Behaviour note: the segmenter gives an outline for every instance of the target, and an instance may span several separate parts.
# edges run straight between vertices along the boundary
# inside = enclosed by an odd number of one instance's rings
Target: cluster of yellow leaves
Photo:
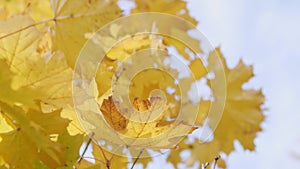
[[[93,1],[69,0],[63,1],[49,0],[13,0],[13,1],[0,1],[0,14],[1,18],[0,25],[0,82],[1,86],[0,95],[0,123],[0,157],[1,161],[0,166],[7,168],[72,168],[79,157],[79,149],[84,140],[81,127],[76,118],[76,114],[72,106],[72,88],[73,68],[78,54],[86,40],[84,34],[99,28],[103,25],[111,20],[120,16],[121,12],[116,3],[101,1]]]
[[[113,20],[122,16],[122,12],[119,8],[116,0],[13,0],[0,2],[0,134],[0,168],[59,168],[64,169],[76,167],[81,168],[126,168],[129,161],[126,157],[114,155],[94,142],[92,143],[93,157],[97,164],[91,163],[85,159],[78,163],[79,149],[86,140],[84,133],[76,117],[72,101],[72,80],[77,57],[81,49],[87,40],[87,35],[96,31],[104,25]],[[233,141],[237,138],[246,149],[254,150],[253,140],[260,129],[259,124],[264,119],[259,106],[265,101],[261,91],[249,90],[243,90],[241,86],[252,76],[252,68],[245,65],[241,62],[234,70],[226,68],[225,72],[227,79],[227,97],[224,115],[214,134],[214,140],[205,144],[199,144],[196,140],[193,144],[180,143],[178,150],[172,151],[168,159],[175,165],[180,161],[179,153],[185,149],[191,150],[192,156],[187,160],[186,166],[192,165],[198,160],[202,163],[210,161],[221,152],[228,154],[233,150]],[[173,96],[178,94],[178,86],[174,85],[173,79],[156,70],[150,70],[132,80],[130,95],[136,109],[142,113],[158,104],[166,110],[156,121],[142,124],[129,121],[117,109],[111,97],[104,99],[100,106],[101,111],[110,126],[121,133],[139,138],[157,136],[174,125],[163,120],[167,118],[175,118],[180,107]],[[100,65],[96,75],[97,90],[99,98],[111,89],[111,81],[117,67],[117,63],[139,50],[151,47],[155,41],[156,47],[166,51],[166,46],[174,46],[183,57],[190,58],[184,44],[165,36],[161,42],[146,35],[140,35],[126,38],[122,43],[116,45],[106,56]],[[161,12],[179,16],[196,25],[197,21],[190,16],[186,7],[186,2],[181,0],[135,0],[136,6],[131,12]],[[175,103],[170,106],[152,98],[148,99],[150,92],[154,89],[166,90],[167,86],[176,89],[175,93],[166,95],[168,102]],[[189,66],[197,80],[204,77],[207,73],[201,61],[196,59]],[[113,44],[118,40],[117,33],[120,28],[116,24],[111,29],[111,37],[101,37],[107,44]],[[172,34],[184,37],[189,29],[182,25],[174,23],[174,27],[182,28],[170,30]],[[209,108],[209,103],[205,102],[204,106],[200,106],[199,111],[205,116]],[[200,51],[200,42],[192,38],[184,39],[198,46]],[[178,133],[172,133],[174,137],[182,136],[178,125]],[[140,159],[144,166],[151,160],[148,159]],[[202,123],[203,118],[198,118],[198,124]],[[220,166],[225,167],[224,162]],[[167,22],[165,27],[169,27]]]
[[[53,168],[65,164],[65,158],[61,152],[66,148],[61,144],[49,140],[49,136],[52,134],[60,134],[63,130],[68,124],[68,120],[60,118],[60,110],[53,112],[45,114],[39,111],[30,110],[26,113],[20,108],[15,106],[11,106],[4,103],[0,103],[2,111],[6,113],[5,118],[9,123],[13,123],[16,128],[9,132],[1,134],[2,142],[1,140],[0,149],[1,155],[5,162],[9,163],[11,168],[31,168],[33,160],[40,160],[45,162],[49,166]],[[56,127],[52,128],[54,124]]]

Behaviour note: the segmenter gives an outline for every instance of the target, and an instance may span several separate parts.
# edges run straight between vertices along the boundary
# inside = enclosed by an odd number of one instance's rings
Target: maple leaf
[[[190,47],[194,50],[201,52],[203,51],[200,48],[200,41],[197,39],[190,37],[186,32],[193,29],[191,25],[193,25],[197,25],[197,21],[192,17],[190,15],[187,9],[186,4],[187,2],[180,0],[135,0],[136,4],[136,7],[131,10],[131,13],[146,12],[156,12],[165,13],[178,16],[183,18],[191,24],[183,24],[179,22],[172,22],[173,27],[169,27],[169,22],[161,23],[166,25],[161,25],[161,27],[168,28],[168,35],[179,37],[179,39],[175,39],[171,37],[164,36],[163,39],[163,43],[167,46],[175,46],[178,51],[186,58],[190,57],[186,50],[187,49],[186,44],[182,43],[183,42],[190,42],[188,43],[193,45],[188,47]]]
[[[113,100],[112,96],[108,97],[110,98],[104,100],[102,104],[100,109],[109,125],[114,129],[118,131],[121,130],[125,129],[127,125],[127,121],[125,117],[121,114],[116,106],[114,101]]]
[[[33,106],[34,100],[42,100],[45,102],[55,104],[57,109],[65,106],[63,105],[71,104],[72,71],[68,66],[61,52],[52,52],[54,53],[47,52],[41,56],[40,55],[37,50],[42,39],[42,35],[34,26],[24,31],[20,31],[5,38],[0,38],[0,54],[1,62],[6,62],[8,69],[12,72],[5,72],[6,76],[1,76],[4,78],[3,82],[7,87],[7,91],[2,92],[3,96],[2,100],[9,100],[12,102],[20,102],[29,107]],[[23,16],[21,15],[17,15],[6,21],[0,22],[0,34],[8,34],[22,28],[22,26],[33,24],[32,19],[27,15]],[[14,26],[15,22],[20,23],[18,27]],[[3,66],[6,63],[2,63]]]
[[[253,142],[257,132],[261,131],[260,125],[264,118],[261,107],[264,101],[264,96],[260,90],[244,90],[241,86],[245,83],[253,76],[253,68],[250,66],[246,66],[241,60],[239,63],[234,69],[229,69],[227,66],[223,56],[220,51],[220,49],[216,49],[225,67],[225,72],[227,83],[227,94],[225,106],[222,118],[214,132],[214,136],[212,141],[209,141],[196,139],[194,143],[190,144],[181,143],[182,149],[178,150],[184,150],[187,148],[191,150],[191,155],[185,163],[187,166],[191,166],[198,160],[202,163],[210,162],[221,152],[228,154],[234,150],[234,145],[233,147],[234,140],[238,140],[245,149],[254,150],[255,146]],[[210,106],[209,102],[202,104],[202,111],[208,111]],[[168,160],[172,162],[177,160],[172,158],[178,158],[176,152],[169,156]],[[222,159],[218,164],[222,168],[226,167],[225,163]]]
[[[51,141],[48,134],[59,134],[61,129],[65,127],[69,122],[68,120],[60,119],[58,111],[53,114],[43,114],[42,112],[33,110],[29,110],[29,113],[25,113],[20,107],[12,106],[2,102],[0,102],[1,113],[7,114],[5,117],[14,124],[15,129],[7,133],[1,133],[2,140],[0,143],[0,152],[2,152],[1,157],[13,168],[32,168],[32,164],[33,160],[41,160],[47,165],[53,168],[64,165],[65,159],[63,154],[65,147],[58,143]],[[36,116],[41,117],[42,120],[47,119],[47,121],[37,121],[36,122],[37,118],[31,120],[32,116]],[[57,124],[54,126],[51,124]],[[9,149],[6,147],[10,147]]]
[[[261,106],[264,102],[264,96],[261,90],[246,90],[242,88],[242,85],[248,81],[253,75],[253,67],[245,65],[241,60],[238,65],[233,69],[231,70],[225,67],[225,71],[227,82],[227,96],[226,103],[223,115],[221,120],[215,132],[214,138],[220,142],[222,149],[225,153],[229,153],[234,149],[233,142],[236,138],[240,142],[245,149],[254,150],[255,146],[253,142],[257,132],[261,131],[260,123],[264,120],[264,116],[262,113]],[[218,48],[217,51],[222,58],[223,65],[226,65],[224,58],[221,54],[220,50]],[[225,131],[234,131],[229,133]]]
[[[45,103],[52,105],[56,108],[62,108],[72,104],[72,82],[73,72],[67,64],[66,60],[64,56],[61,52],[55,52],[51,54],[47,53],[40,58],[38,58],[35,60],[30,59],[26,61],[26,67],[18,68],[23,72],[14,77],[12,84],[14,88],[19,89],[25,87],[29,87],[37,92],[42,93],[42,96],[34,98],[36,100],[40,100]],[[36,69],[32,69],[33,66]]]
[[[117,18],[121,16],[121,11],[118,6],[114,1],[107,1],[103,0],[99,1],[91,0],[69,0],[65,1],[55,0],[51,0],[51,7],[53,11],[54,15],[54,23],[53,27],[54,33],[52,37],[53,43],[53,50],[62,50],[66,57],[70,66],[74,68],[76,61],[77,57],[81,49],[86,41],[85,37],[85,33],[92,32],[98,29],[110,21]]]
[[[0,54],[1,52],[0,58],[6,60],[9,66],[13,73],[22,73],[21,68],[25,67],[27,59],[32,60],[37,59],[37,55],[36,50],[43,35],[34,27],[30,27],[27,29],[22,31],[18,31],[24,27],[34,24],[34,21],[27,15],[14,15],[6,21],[0,21]],[[17,31],[18,33],[10,34]],[[19,25],[15,25],[16,22]]]

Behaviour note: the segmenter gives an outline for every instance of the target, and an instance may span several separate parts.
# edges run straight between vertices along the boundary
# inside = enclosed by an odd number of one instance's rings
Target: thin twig
[[[102,154],[104,159],[105,159],[106,163],[106,166],[109,161],[105,154],[105,153],[101,145],[98,145],[100,144],[96,141],[98,140],[95,140],[92,138],[94,142],[94,144],[95,142],[98,148],[99,148]],[[109,169],[109,168],[108,167],[108,169]]]
[[[214,160],[214,164],[213,169],[215,169],[217,164],[217,161],[222,157],[219,155],[215,157]]]
[[[142,154],[144,150],[145,149],[142,149],[135,160],[131,168],[132,169],[133,169],[138,160]]]
[[[116,153],[112,153],[112,154],[109,160],[107,161],[112,161],[113,158],[115,154]],[[115,152],[119,150],[122,146],[121,145],[118,147],[117,148],[115,151]]]
[[[209,165],[209,163],[207,162],[204,164],[202,164],[202,169],[206,169]]]
[[[80,160],[79,158],[78,163],[80,163],[82,161],[83,157],[87,150],[91,142],[93,137],[94,137],[94,133],[92,133],[90,137],[84,150],[81,156],[80,155]]]

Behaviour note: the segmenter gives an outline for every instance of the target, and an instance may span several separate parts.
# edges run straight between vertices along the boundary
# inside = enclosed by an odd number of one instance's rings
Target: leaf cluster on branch
[[[90,35],[109,22],[124,15],[118,5],[118,0],[5,0],[0,2],[0,149],[0,168],[20,168],[24,169],[37,168],[53,168],[66,169],[70,168],[85,169],[107,168],[116,169],[121,169],[136,163],[142,163],[145,167],[152,161],[152,157],[136,159],[128,157],[115,155],[96,142],[91,141],[92,157],[85,154],[79,154],[80,147],[89,146],[86,142],[93,140],[92,133],[86,133],[80,123],[73,105],[72,94],[72,86],[76,61],[81,50]],[[118,63],[135,52],[152,46],[168,52],[168,46],[173,46],[185,59],[190,57],[183,44],[166,37],[161,39],[144,35],[138,35],[126,39],[109,51],[99,66],[95,79],[99,109],[110,126],[125,135],[138,138],[156,136],[174,126],[163,119],[177,117],[176,111],[181,108],[174,97],[177,93],[166,95],[168,104],[154,97],[148,98],[151,91],[158,88],[164,90],[169,87],[178,89],[171,78],[159,71],[153,70],[146,71],[143,76],[139,76],[132,80],[131,99],[136,109],[142,112],[157,106],[162,108],[165,112],[158,120],[143,124],[127,121],[116,108],[109,92],[111,88],[111,80],[115,74]],[[237,139],[245,149],[255,150],[254,140],[258,131],[262,131],[260,125],[264,118],[261,107],[264,102],[264,97],[261,90],[246,90],[241,87],[253,77],[253,67],[245,65],[242,61],[234,68],[229,70],[220,49],[216,49],[225,67],[225,74],[227,86],[227,93],[225,107],[222,118],[213,135],[213,139],[204,143],[198,138],[188,142],[188,136],[171,150],[166,161],[172,163],[176,169],[180,163],[187,167],[192,166],[198,161],[202,164],[213,162],[215,157],[221,153],[229,155],[234,149],[233,143]],[[179,16],[196,25],[197,21],[190,15],[186,6],[187,2],[180,0],[134,0],[136,5],[130,13],[149,12],[161,12]],[[201,99],[196,124],[190,133],[194,132],[199,127],[203,125],[211,104],[210,100]],[[208,75],[199,59],[194,59],[189,66],[197,80]],[[117,42],[118,27],[114,26],[110,30],[111,37],[101,37],[108,44]],[[186,150],[190,151],[190,155],[184,162],[179,155]],[[180,131],[184,129],[184,125],[177,125],[178,131],[173,136],[180,136]],[[219,159],[218,166],[222,168],[226,167],[225,160]],[[192,38],[188,39],[200,47],[200,41]],[[188,34],[187,30],[177,34]],[[92,158],[96,163],[91,162]]]

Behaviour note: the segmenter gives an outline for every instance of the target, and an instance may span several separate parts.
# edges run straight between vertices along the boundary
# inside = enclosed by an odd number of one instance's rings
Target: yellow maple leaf
[[[22,98],[26,101],[33,103],[33,100],[42,100],[48,103],[56,104],[57,108],[63,107],[64,105],[71,104],[72,71],[68,66],[61,52],[54,52],[52,53],[48,52],[41,55],[38,52],[39,44],[42,39],[42,34],[34,27],[15,33],[7,37],[0,39],[0,49],[2,62],[6,62],[8,68],[11,72],[8,77],[12,80],[6,81],[6,85],[11,86],[13,90],[25,91],[26,94],[29,88],[31,92],[30,97],[17,97],[17,92],[12,93],[7,91],[5,95],[5,99],[11,98],[17,101]],[[28,16],[16,15],[8,20],[0,23],[0,35],[8,35],[16,30],[33,23],[32,19]],[[17,27],[13,25],[16,23],[20,23]],[[35,92],[31,91],[35,90]]]
[[[72,104],[72,83],[73,73],[71,69],[67,64],[64,55],[60,52],[56,52],[52,54],[48,53],[40,57],[35,60],[29,59],[25,62],[26,66],[18,69],[23,72],[15,76],[12,85],[16,89],[24,87],[29,87],[42,93],[41,97],[36,99],[42,100],[44,103],[52,105],[58,108],[62,108]],[[31,67],[36,67],[32,71]]]
[[[187,34],[187,31],[194,29],[193,26],[197,25],[197,21],[192,17],[190,15],[187,9],[186,4],[187,2],[180,0],[135,0],[137,6],[131,10],[131,13],[146,12],[154,12],[165,13],[173,15],[183,18],[191,24],[183,24],[179,22],[172,22],[173,27],[169,27],[169,22],[161,23],[166,25],[159,25],[162,27],[168,28],[168,35],[172,35],[170,37],[166,36],[163,37],[163,41],[166,46],[175,46],[179,53],[183,55],[187,59],[191,56],[186,52],[187,46],[182,42],[188,42],[193,45],[191,46],[194,51],[192,52],[201,52],[199,39],[195,39]],[[172,36],[179,38],[180,39],[174,39]]]
[[[28,15],[16,15],[5,21],[0,21],[0,54],[1,52],[0,58],[6,60],[9,66],[13,73],[22,73],[20,68],[26,67],[25,66],[27,59],[35,60],[37,55],[36,50],[41,39],[42,35],[35,27],[31,27],[27,29],[22,31],[17,31],[27,26],[35,23]],[[16,26],[15,23],[19,23]]]
[[[196,139],[194,143],[190,144],[181,143],[182,148],[181,150],[188,148],[191,150],[191,155],[185,163],[188,166],[192,166],[196,161],[200,161],[203,164],[207,162],[211,162],[220,152],[224,152],[228,154],[234,150],[234,145],[233,147],[234,140],[238,140],[245,149],[254,150],[255,146],[253,142],[257,132],[261,131],[260,125],[264,118],[262,113],[261,106],[264,102],[264,96],[260,90],[246,90],[242,88],[242,85],[248,81],[253,75],[253,68],[244,64],[242,61],[233,69],[229,69],[226,64],[225,60],[219,49],[215,50],[221,58],[222,62],[225,67],[225,74],[227,82],[227,96],[223,115],[217,127],[214,132],[214,136],[212,141],[204,142],[205,140]],[[202,107],[203,111],[208,111],[210,104],[207,102],[203,102]],[[176,154],[171,154],[168,160],[174,162],[174,158],[178,158]],[[222,168],[226,167],[225,163],[222,159],[218,164]],[[198,117],[198,121],[203,119]]]
[[[89,32],[92,32],[97,30],[110,21],[117,18],[121,16],[121,11],[118,6],[114,1],[107,1],[103,0],[99,1],[91,0],[68,0],[64,1],[56,0],[51,0],[51,7],[54,14],[54,24],[52,29],[54,33],[52,38],[53,40],[53,50],[62,50],[65,55],[70,66],[74,67],[79,53],[81,49],[86,41],[85,34]]]
[[[253,142],[257,132],[261,131],[260,123],[264,120],[264,116],[262,113],[261,106],[264,102],[264,96],[261,90],[246,90],[242,88],[242,85],[248,81],[253,75],[253,67],[245,65],[241,60],[238,65],[233,69],[231,70],[225,67],[225,72],[227,83],[227,94],[226,103],[223,115],[221,121],[216,129],[214,138],[220,142],[222,151],[228,154],[230,152],[234,149],[233,142],[236,138],[240,142],[245,149],[254,150],[255,146]],[[223,65],[226,65],[225,61],[219,49],[217,51],[223,59]]]

